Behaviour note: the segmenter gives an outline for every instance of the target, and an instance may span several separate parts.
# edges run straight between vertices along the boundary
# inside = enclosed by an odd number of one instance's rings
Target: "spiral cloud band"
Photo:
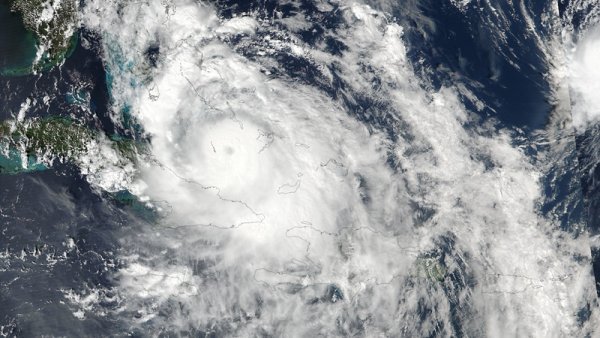
[[[134,178],[122,184],[161,213],[157,224],[123,238],[122,267],[115,277],[121,312],[133,326],[153,332],[208,332],[246,336],[429,336],[437,333],[446,336],[576,336],[590,329],[577,318],[594,292],[587,238],[560,231],[557,219],[540,212],[544,169],[519,147],[516,132],[497,128],[493,121],[472,127],[479,117],[460,98],[476,96],[460,85],[435,86],[410,62],[402,25],[374,5],[357,2],[315,1],[320,16],[338,20],[328,39],[344,47],[335,53],[323,42],[308,45],[296,35],[311,23],[302,13],[292,16],[254,12],[225,16],[215,4],[189,0],[159,1],[92,1],[83,8],[83,26],[101,36],[106,67],[112,75],[114,120],[127,105],[150,139],[150,150]],[[89,290],[95,297],[69,296],[75,306],[87,311],[102,301],[103,290]],[[286,55],[297,64],[282,64],[281,55]]]

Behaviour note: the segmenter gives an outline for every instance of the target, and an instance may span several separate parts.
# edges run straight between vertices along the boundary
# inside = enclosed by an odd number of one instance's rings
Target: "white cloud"
[[[173,212],[162,219],[162,226],[127,242],[141,255],[122,258],[130,264],[120,272],[120,286],[126,310],[144,312],[145,327],[183,329],[195,326],[232,331],[239,335],[271,334],[281,336],[343,335],[358,331],[366,335],[427,335],[440,330],[451,335],[458,319],[463,331],[474,335],[484,332],[491,336],[578,334],[577,314],[593,286],[587,262],[578,262],[571,257],[590,255],[580,241],[558,232],[551,221],[539,216],[540,172],[514,143],[509,130],[483,130],[481,134],[464,126],[472,117],[459,100],[455,88],[432,89],[412,72],[402,37],[402,28],[380,12],[359,4],[340,7],[345,27],[334,36],[348,47],[341,55],[332,55],[322,46],[305,46],[289,32],[285,40],[253,36],[262,57],[252,62],[218,38],[231,33],[270,28],[221,21],[212,7],[181,0],[166,10],[156,2],[117,4],[105,1],[87,4],[84,23],[102,33],[106,50],[105,58],[114,78],[115,105],[128,104],[152,139],[152,159],[141,169],[140,194],[169,203]],[[382,104],[371,112],[390,126],[398,136],[397,142],[355,119],[344,102],[336,100],[312,86],[284,77],[268,77],[264,69],[275,64],[270,57],[293,46],[304,51],[305,59],[322,69],[324,82],[335,72],[344,83],[344,96],[357,100],[359,94]],[[443,251],[444,283],[418,274],[421,256]],[[155,71],[144,68],[144,49],[159,41],[162,60]],[[327,298],[334,286],[342,291],[343,299],[332,304]],[[170,308],[170,318],[160,318],[161,308]],[[392,153],[399,166],[391,169],[388,161]],[[156,88],[159,96],[148,96],[147,88]],[[432,311],[421,318],[424,307]],[[451,317],[458,311],[463,319]]]
[[[570,80],[573,124],[578,131],[583,131],[591,124],[597,122],[600,117],[600,57],[600,29],[592,29],[587,32],[585,36],[578,43],[570,64]]]

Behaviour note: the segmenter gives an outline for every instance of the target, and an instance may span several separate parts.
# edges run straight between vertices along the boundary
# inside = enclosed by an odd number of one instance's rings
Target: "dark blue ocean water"
[[[126,332],[127,328],[121,327],[117,318],[87,316],[85,320],[76,319],[65,301],[65,291],[72,290],[83,295],[94,289],[110,289],[113,283],[110,276],[120,266],[115,257],[119,249],[118,240],[123,232],[129,233],[138,221],[123,204],[108,196],[99,196],[80,175],[76,167],[58,164],[52,169],[40,172],[11,175],[0,175],[0,252],[3,256],[0,268],[0,322],[5,326],[1,333],[26,337],[40,335],[79,337],[93,335],[98,336],[100,332]],[[103,63],[99,57],[98,40],[94,35],[82,31],[78,46],[63,66],[40,74],[14,77],[0,75],[0,85],[3,89],[0,100],[2,119],[14,118],[25,98],[38,99],[27,112],[27,118],[50,116],[71,116],[108,135],[122,134],[109,117],[109,97]],[[89,112],[81,109],[69,97],[78,91],[90,94]],[[46,105],[40,100],[46,95],[52,99]],[[91,48],[83,48],[82,41],[90,43]],[[107,309],[117,306],[108,302]],[[0,32],[0,34],[14,34],[14,32]]]

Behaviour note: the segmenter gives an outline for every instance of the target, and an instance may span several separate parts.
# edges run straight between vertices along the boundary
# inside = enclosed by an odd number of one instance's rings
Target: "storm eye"
[[[147,49],[144,54],[149,63],[151,67],[156,68],[157,66],[158,59],[160,54],[160,46],[157,44],[151,44]]]

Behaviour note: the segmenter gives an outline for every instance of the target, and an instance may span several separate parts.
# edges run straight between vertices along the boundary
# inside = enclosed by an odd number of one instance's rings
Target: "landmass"
[[[88,155],[99,155],[89,153],[100,148],[110,148],[124,162],[135,164],[138,152],[142,149],[142,143],[133,140],[115,137],[110,138],[79,123],[69,118],[61,117],[46,117],[44,118],[34,118],[22,121],[8,120],[0,123],[0,174],[10,174],[31,171],[33,166],[37,170],[50,167],[55,160],[66,162],[70,161],[75,162]]]
[[[26,29],[34,34],[37,44],[37,54],[34,62],[30,69],[10,69],[4,72],[8,75],[21,75],[24,73],[46,69],[61,62],[74,48],[76,44],[77,0],[7,0],[10,10],[17,13],[21,16],[23,24]]]

